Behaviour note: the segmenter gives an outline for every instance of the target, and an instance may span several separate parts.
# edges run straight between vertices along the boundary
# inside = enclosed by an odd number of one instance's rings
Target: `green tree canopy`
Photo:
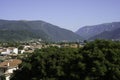
[[[43,49],[36,49],[32,55],[28,55],[28,57],[24,59],[23,60],[22,64],[20,65],[20,69],[14,72],[14,73],[11,78],[11,80],[120,80],[120,42],[116,42],[101,40],[97,40],[86,44],[83,48],[76,49],[72,48],[63,48],[51,47]]]

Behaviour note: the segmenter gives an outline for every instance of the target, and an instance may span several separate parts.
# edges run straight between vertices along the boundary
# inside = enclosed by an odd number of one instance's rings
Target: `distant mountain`
[[[68,41],[77,41],[75,40],[81,39],[81,37],[73,32],[59,27],[43,21],[24,21],[26,20],[22,21],[24,20],[19,21],[11,20],[0,20],[0,41],[23,41],[35,39],[40,39],[48,41],[61,41],[65,40]]]
[[[104,31],[106,34],[106,32],[114,30],[120,28],[120,22],[114,22],[110,23],[107,23],[98,25],[90,26],[86,26],[81,28],[77,31],[75,32],[85,39],[88,39],[92,37],[96,38],[94,36],[101,34],[104,35]],[[106,35],[106,37],[107,37],[107,36]]]
[[[99,34],[90,38],[89,40],[100,39],[115,40],[120,40],[120,28],[110,31],[106,31]]]

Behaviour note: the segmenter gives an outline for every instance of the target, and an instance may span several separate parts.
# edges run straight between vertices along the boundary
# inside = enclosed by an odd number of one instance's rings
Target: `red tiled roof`
[[[12,59],[10,60],[5,61],[1,63],[0,64],[0,68],[11,67],[15,67],[19,65],[21,62],[22,64],[22,61],[18,59]]]

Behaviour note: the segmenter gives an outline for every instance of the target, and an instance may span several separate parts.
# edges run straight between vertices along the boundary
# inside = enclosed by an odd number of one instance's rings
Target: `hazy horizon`
[[[120,0],[84,0],[58,0],[60,1],[54,0],[36,0],[32,1],[28,0],[1,0],[0,3],[0,11],[1,11],[0,15],[0,19],[11,20],[40,20],[48,22],[54,25],[56,25],[62,28],[68,29],[74,31],[75,31],[81,27],[83,26],[92,25],[101,24],[103,23],[116,22],[120,21],[120,9],[119,11],[120,5]]]

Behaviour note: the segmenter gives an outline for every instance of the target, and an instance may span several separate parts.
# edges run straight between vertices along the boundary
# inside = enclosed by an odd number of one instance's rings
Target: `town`
[[[28,42],[16,43],[17,42],[13,43],[1,43],[0,46],[0,80],[3,80],[3,78],[6,80],[10,80],[10,77],[13,72],[18,69],[20,68],[18,67],[20,63],[21,64],[22,63],[22,59],[28,56],[25,54],[29,54],[28,55],[33,53],[35,51],[33,50],[39,49],[51,47],[56,47],[60,48],[65,47],[77,48],[82,47],[84,46],[85,42],[66,42],[54,43],[50,43],[38,41],[34,42],[36,41],[32,42]]]

